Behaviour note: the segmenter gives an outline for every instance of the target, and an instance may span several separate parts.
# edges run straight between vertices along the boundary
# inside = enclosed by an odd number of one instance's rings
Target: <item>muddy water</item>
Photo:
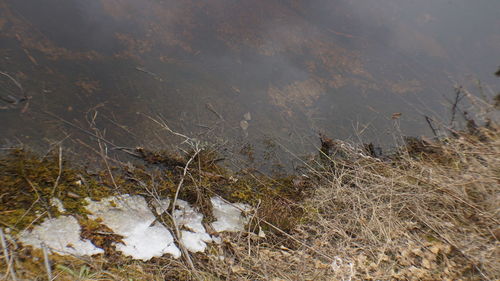
[[[209,141],[229,150],[261,153],[262,157],[277,157],[276,147],[284,146],[293,151],[308,151],[317,141],[317,132],[323,132],[332,137],[391,145],[395,130],[407,135],[431,134],[423,117],[427,115],[447,120],[447,98],[452,99],[454,84],[472,85],[473,78],[480,78],[486,95],[492,95],[498,85],[492,74],[500,63],[500,2],[495,0],[468,1],[464,0],[434,1],[387,0],[373,1],[321,0],[317,1],[259,0],[254,1],[94,0],[83,1],[73,0],[0,0],[0,70],[18,81],[24,87],[22,92],[7,75],[1,75],[0,134],[2,146],[24,144],[43,147],[64,140],[68,145],[95,144],[87,134],[96,126],[106,139],[118,146],[135,146],[168,147],[177,142],[148,118],[162,119],[175,131]],[[392,121],[392,113],[402,113],[401,118]]]

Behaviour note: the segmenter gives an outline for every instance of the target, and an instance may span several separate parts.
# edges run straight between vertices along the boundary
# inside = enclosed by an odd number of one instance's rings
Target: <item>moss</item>
[[[107,257],[108,256],[117,255],[114,243],[123,243],[122,239],[123,237],[114,233],[110,228],[104,225],[100,219],[95,220],[87,219],[80,219],[79,222],[82,228],[81,236],[83,239],[87,239],[91,241],[95,246],[104,250]]]
[[[0,200],[0,223],[14,231],[19,231],[31,225],[33,221],[42,219],[49,215],[55,217],[61,214],[50,202],[53,197],[60,199],[67,213],[83,215],[87,213],[85,209],[85,197],[90,197],[94,199],[99,199],[112,194],[111,190],[105,188],[97,181],[83,171],[75,169],[63,161],[61,170],[59,170],[59,158],[55,155],[51,154],[46,157],[40,157],[30,152],[18,149],[0,157],[0,182],[2,182],[2,196]]]

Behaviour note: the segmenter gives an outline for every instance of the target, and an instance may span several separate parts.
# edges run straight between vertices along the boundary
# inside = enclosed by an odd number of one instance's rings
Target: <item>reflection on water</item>
[[[500,62],[500,17],[500,2],[495,0],[468,1],[464,0],[436,1],[385,0],[375,1],[320,0],[314,2],[302,0],[210,1],[138,0],[46,0],[0,0],[0,69],[20,82],[29,97],[29,104],[12,100],[16,86],[7,77],[1,76],[0,120],[2,143],[49,143],[66,137],[79,138],[82,132],[66,125],[43,112],[49,112],[83,128],[92,123],[106,131],[106,138],[122,146],[142,144],[164,146],[170,142],[146,116],[160,116],[175,130],[229,146],[250,143],[256,146],[268,146],[262,139],[275,138],[282,144],[293,149],[308,147],[319,130],[337,138],[359,138],[364,141],[387,143],[396,124],[405,134],[429,134],[423,115],[444,116],[444,97],[451,95],[456,82],[464,83],[468,75],[476,75],[493,86],[492,73]],[[390,118],[394,112],[403,113],[397,124]],[[252,118],[244,118],[249,111]]]

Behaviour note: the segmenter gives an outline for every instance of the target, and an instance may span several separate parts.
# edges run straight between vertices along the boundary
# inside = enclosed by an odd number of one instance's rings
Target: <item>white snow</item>
[[[242,211],[246,211],[250,210],[250,206],[242,203],[234,203],[232,204],[224,202],[221,198],[217,197],[212,197],[211,201],[213,208],[213,214],[217,220],[211,224],[216,232],[231,231],[243,231],[248,219],[242,216]]]
[[[122,236],[123,243],[114,243],[117,250],[128,256],[145,261],[169,253],[176,259],[182,254],[174,242],[174,238],[169,230],[163,225],[156,221],[156,217],[143,196],[136,195],[132,196],[126,194],[105,198],[100,201],[93,201],[87,198],[88,204],[85,208],[90,212],[89,219],[99,219],[115,233]],[[46,220],[29,232],[25,232],[20,235],[20,241],[25,244],[40,248],[43,243],[51,250],[60,254],[85,255],[91,255],[103,253],[102,249],[96,247],[89,241],[80,240],[81,227],[73,216],[59,216],[61,217]],[[181,233],[181,241],[190,252],[204,252],[209,242],[221,243],[220,237],[212,236],[207,233],[203,223],[203,214],[191,206],[188,202],[178,199],[174,212],[174,217]],[[243,216],[241,212],[250,210],[250,206],[239,203],[231,204],[218,197],[212,197],[211,201],[213,208],[213,215],[217,220],[211,224],[216,232],[231,231],[243,231],[248,219]],[[167,212],[171,199],[159,199],[152,202],[152,207],[157,215]],[[65,211],[62,202],[55,197],[50,203],[61,212]]]
[[[124,237],[122,240],[124,244],[119,243],[115,244],[117,250],[128,256],[146,261],[154,257],[159,257],[167,253],[171,254],[176,258],[180,257],[180,251],[176,246],[172,235],[169,230],[159,223],[154,223],[155,217],[149,208],[145,199],[141,196],[120,195],[106,198],[98,202],[89,200],[89,205],[85,207],[93,214],[89,217],[95,219],[100,218],[107,227],[111,228],[115,233]]]
[[[19,238],[20,242],[26,245],[30,245],[37,248],[42,248],[43,243],[52,251],[64,255],[74,255],[78,256],[99,254],[105,252],[101,249],[96,247],[88,240],[81,240],[80,236],[81,228],[76,219],[72,216],[61,216],[57,218],[48,219],[39,225],[35,226],[31,232],[23,232]]]
[[[189,231],[182,230],[181,233],[182,239],[181,237],[182,242],[188,251],[193,252],[204,252],[207,246],[206,242],[207,243],[212,241],[211,236],[206,233],[193,232]]]
[[[206,231],[202,223],[203,217],[201,213],[194,210],[186,201],[182,200],[177,200],[176,203],[177,208],[174,212],[174,216],[178,226],[188,229],[190,231],[182,230],[181,233],[181,240],[184,245],[189,251],[194,252],[201,252],[205,251],[206,247],[206,243],[212,242],[212,238]]]

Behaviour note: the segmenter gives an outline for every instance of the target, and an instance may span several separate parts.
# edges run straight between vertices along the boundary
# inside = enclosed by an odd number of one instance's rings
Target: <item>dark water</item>
[[[68,145],[86,143],[94,144],[81,129],[89,130],[92,123],[105,134],[105,138],[120,146],[168,147],[177,143],[147,117],[162,118],[176,131],[236,150],[248,144],[256,151],[271,151],[281,145],[293,151],[307,151],[317,140],[317,132],[323,132],[332,137],[391,145],[395,131],[417,136],[431,134],[423,115],[444,120],[448,119],[447,99],[453,99],[453,87],[458,83],[475,89],[475,79],[481,79],[484,95],[493,96],[499,85],[492,75],[500,64],[500,0],[424,0],[420,1],[400,0],[359,1],[337,0],[185,1],[163,0],[0,0],[0,70],[19,81],[25,90],[23,94],[6,75],[1,77],[0,141],[3,147],[20,143],[43,147],[64,140]],[[241,122],[248,111],[251,115],[246,132],[241,129]],[[22,100],[18,104],[11,98],[29,96],[29,104]],[[395,122],[390,116],[398,111],[402,117]],[[55,116],[74,124],[69,126]]]

